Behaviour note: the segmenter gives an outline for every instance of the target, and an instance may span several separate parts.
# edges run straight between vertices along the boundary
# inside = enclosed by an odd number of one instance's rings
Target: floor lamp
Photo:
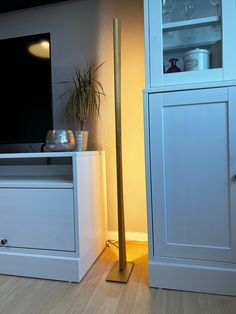
[[[123,184],[122,161],[122,151],[121,128],[121,48],[121,39],[120,32],[121,28],[119,19],[115,18],[113,21],[113,30],[114,52],[114,72],[115,94],[115,112],[116,134],[116,159],[117,177],[117,181],[118,223],[118,229],[119,251],[119,261],[115,262],[108,275],[106,281],[118,282],[123,283],[127,283],[134,265],[133,263],[127,262],[126,257],[125,225],[124,216],[123,191]]]

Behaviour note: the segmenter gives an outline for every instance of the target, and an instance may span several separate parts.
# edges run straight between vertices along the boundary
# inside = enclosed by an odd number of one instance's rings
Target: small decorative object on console
[[[46,140],[46,144],[45,146],[46,150],[51,151],[72,151],[75,146],[75,139],[74,134],[72,130],[68,130],[61,129],[57,130],[49,130],[47,134]]]

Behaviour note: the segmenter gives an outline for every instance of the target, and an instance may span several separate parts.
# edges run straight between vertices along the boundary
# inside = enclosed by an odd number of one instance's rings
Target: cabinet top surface
[[[209,82],[190,84],[169,85],[164,86],[150,87],[151,88],[148,87],[144,89],[144,93],[151,93],[164,92],[177,91],[181,91],[195,89],[217,88],[220,87],[227,87],[236,86],[236,80],[229,80],[227,81]]]
[[[78,157],[87,156],[96,155],[100,153],[100,151],[87,151],[79,152],[74,151],[70,152],[43,152],[23,153],[4,153],[0,154],[0,159],[9,158],[41,158],[56,157],[60,158],[61,157]]]

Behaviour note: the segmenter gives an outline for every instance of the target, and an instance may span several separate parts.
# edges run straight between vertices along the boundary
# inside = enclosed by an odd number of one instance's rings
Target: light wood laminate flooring
[[[166,290],[162,289],[152,289],[148,287],[147,278],[147,244],[127,243],[127,254],[128,260],[134,261],[135,265],[128,284],[109,283],[105,281],[107,275],[114,261],[117,260],[117,248],[114,246],[107,247],[80,284],[28,278],[9,276],[0,276],[0,313],[7,314],[73,314],[100,314],[166,314],[236,314],[236,297],[232,297],[197,293]]]

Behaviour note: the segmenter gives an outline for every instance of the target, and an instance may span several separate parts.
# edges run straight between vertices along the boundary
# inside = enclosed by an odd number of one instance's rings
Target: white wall
[[[53,82],[55,83],[66,80],[70,80],[73,76],[74,65],[83,64],[93,61],[101,62],[106,61],[100,72],[100,79],[107,95],[107,99],[102,106],[100,119],[94,122],[91,130],[90,149],[104,149],[106,153],[107,171],[108,219],[108,230],[117,231],[116,178],[115,155],[115,136],[113,76],[113,56],[112,21],[113,17],[120,17],[122,25],[122,121],[123,143],[124,191],[124,198],[126,225],[126,231],[146,233],[146,211],[145,188],[144,160],[143,116],[142,91],[144,84],[144,58],[143,35],[143,17],[142,0],[84,0],[82,1],[72,1],[6,13],[0,16],[0,38],[6,38],[31,34],[47,32],[51,32],[52,72]],[[54,120],[55,128],[65,127],[64,111],[66,99],[56,100],[66,88],[62,85],[53,84],[53,92]]]

